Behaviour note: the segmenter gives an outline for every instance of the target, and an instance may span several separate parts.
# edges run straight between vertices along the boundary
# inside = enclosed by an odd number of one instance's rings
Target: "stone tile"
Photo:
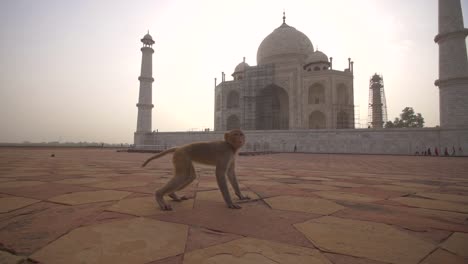
[[[406,181],[400,181],[396,182],[391,182],[392,185],[396,185],[399,186],[415,188],[422,189],[433,189],[438,187],[439,186],[425,184],[415,183],[410,182]]]
[[[0,263],[5,264],[20,264],[24,263],[25,257],[21,256],[17,256],[5,251],[1,251],[0,249]]]
[[[1,192],[15,196],[18,196],[43,200],[46,200],[52,197],[63,194],[75,192],[96,190],[95,189],[83,186],[62,184],[48,183],[43,184],[23,187],[11,188],[0,189]]]
[[[143,194],[149,194],[154,195],[154,194],[156,190],[161,188],[164,184],[152,182],[151,182],[146,185],[142,186],[130,187],[123,188],[119,188],[119,190],[133,192],[135,192]],[[184,191],[185,191],[192,188],[194,186],[190,185],[183,190]]]
[[[145,264],[183,264],[183,254],[171,257],[170,257],[155,261],[148,263]]]
[[[50,198],[49,201],[65,204],[72,205],[91,203],[98,202],[110,201],[119,200],[129,195],[131,193],[125,191],[105,190],[100,191],[77,192],[61,195]]]
[[[83,226],[100,224],[113,221],[129,219],[136,218],[137,216],[126,214],[115,212],[108,211],[104,211],[92,217],[87,218],[85,222],[81,225]]]
[[[468,261],[465,259],[449,252],[439,248],[435,251],[430,254],[421,264],[466,264]]]
[[[45,202],[40,202],[8,213],[0,215],[0,244],[7,248],[14,250],[17,254],[28,255],[41,248],[71,230],[94,218],[102,212],[110,203],[98,203],[75,206],[69,206],[56,204]]]
[[[199,182],[198,186],[197,187],[198,190],[204,189],[202,190],[218,189],[218,185],[217,182],[208,182],[204,181],[206,182]]]
[[[341,189],[341,191],[346,192],[357,193],[359,194],[377,198],[384,199],[399,197],[401,196],[401,193],[392,191],[384,190],[372,187],[373,186],[365,186],[361,187],[349,188]]]
[[[434,249],[434,245],[404,233],[390,226],[385,224],[363,221],[345,219],[329,216],[313,219],[303,223],[293,225],[317,246],[324,251],[365,258],[385,262],[406,264],[417,263]]]
[[[306,189],[322,191],[338,190],[339,188],[332,186],[320,184],[302,183],[300,184],[291,184],[290,186],[295,188]]]
[[[45,184],[45,182],[37,181],[7,181],[9,182],[4,182],[0,183],[0,189],[9,188],[27,187],[41,185],[41,184]]]
[[[317,250],[308,248],[294,246],[270,241],[251,238],[243,238],[229,242],[206,248],[193,251],[185,254],[184,260],[184,264],[213,263],[257,263],[261,264],[276,263],[318,264],[333,264]]]
[[[249,186],[249,189],[253,191],[259,196],[263,198],[265,198],[282,195],[289,195],[315,197],[319,197],[310,190],[304,189],[300,189],[295,186],[299,184],[284,184],[282,185],[271,186],[267,186],[255,185]]]
[[[359,184],[347,182],[341,182],[332,181],[328,182],[323,182],[323,184],[333,186],[349,188],[354,187],[360,187],[364,186],[363,184]]]
[[[69,264],[86,262],[91,263],[102,263],[125,264],[129,263],[136,264],[140,263],[142,264],[161,259],[182,254],[184,250],[188,231],[188,227],[184,225],[169,223],[143,218],[136,218],[132,219],[117,221],[96,225],[77,228],[69,233],[48,245],[32,255],[31,258],[49,264],[60,264],[65,263]]]
[[[409,197],[400,197],[391,199],[392,200],[405,205],[415,207],[432,209],[449,211],[456,212],[464,213],[468,213],[468,205],[459,203],[455,203],[443,201],[428,199],[417,198]]]
[[[0,213],[4,213],[12,211],[32,204],[39,202],[39,200],[26,198],[22,197],[16,197],[12,196],[10,197],[6,197],[0,198]]]
[[[322,177],[306,176],[307,177],[302,177],[300,178],[304,180],[315,181],[334,181],[333,179]]]
[[[373,185],[373,187],[381,189],[386,190],[404,193],[412,193],[421,192],[425,190],[426,189],[420,188],[411,187],[405,186],[401,186],[389,184],[379,184],[377,185]]]
[[[87,186],[98,188],[109,189],[118,189],[132,187],[138,187],[147,185],[150,182],[132,181],[106,181],[104,182],[98,183],[90,185]]]
[[[53,182],[55,183],[64,184],[76,184],[78,185],[83,184],[87,184],[99,182],[109,180],[105,178],[72,178],[70,179],[66,179],[58,181]]]
[[[376,201],[381,200],[381,199],[357,193],[353,193],[341,191],[319,191],[313,193],[324,198],[335,200],[340,200],[358,202],[372,202]]]
[[[445,194],[441,193],[416,193],[416,196],[424,197],[436,200],[440,200],[444,201],[455,202],[468,203],[468,196],[464,195]]]
[[[243,208],[235,210],[227,208],[223,203],[208,201],[196,201],[194,210],[188,211],[181,211],[168,214],[160,214],[149,217],[165,221],[186,224],[237,235],[247,236],[307,247],[314,247],[300,232],[298,232],[291,224],[302,222],[319,216],[314,214],[288,211],[272,210],[262,205],[250,204],[242,204]],[[262,203],[261,200],[256,203]]]
[[[196,200],[206,200],[218,202],[223,202],[224,204],[224,200],[223,198],[220,190],[214,190],[210,191],[201,191],[197,192],[196,196]],[[243,195],[245,195],[249,196],[252,200],[259,199],[259,197],[254,193],[250,191],[241,190]],[[245,202],[243,201],[239,201],[238,197],[236,196],[232,190],[230,192],[231,197],[234,202]]]
[[[463,191],[468,192],[468,186],[452,185],[444,187],[446,188],[455,189],[455,190],[459,190]]]
[[[457,232],[451,235],[441,246],[445,249],[459,256],[466,258],[468,258],[468,234],[466,233],[461,233]]]
[[[148,216],[163,213],[168,213],[161,210],[155,200],[153,196],[144,196],[146,197],[141,197],[121,200],[110,207],[106,210],[117,212],[129,214],[139,216]],[[176,202],[166,198],[166,201],[173,207],[173,211],[186,210],[192,210],[194,201],[193,199],[186,200],[181,202]]]
[[[268,198],[264,200],[267,203],[274,209],[281,210],[302,212],[306,212],[323,215],[327,215],[346,208],[333,202],[328,200],[317,198],[308,197],[290,196],[278,196],[276,197]]]
[[[448,238],[452,233],[452,231],[434,229],[430,228],[426,229],[428,230],[421,231],[417,230],[419,231],[412,230],[408,228],[393,225],[393,227],[403,232],[405,232],[412,236],[419,238],[428,242],[432,244],[437,245]]]
[[[187,238],[186,253],[198,249],[200,249],[219,244],[231,241],[237,239],[242,238],[242,236],[209,229],[204,228],[200,227],[196,227],[192,226],[189,230],[188,240]]]
[[[324,253],[325,256],[335,264],[389,264],[383,262],[361,258],[343,255],[336,254],[330,253]]]
[[[253,185],[270,186],[282,185],[283,184],[270,180],[261,181],[259,180],[249,180],[247,181],[242,181],[243,184],[247,186]]]
[[[261,176],[244,176],[238,175],[237,177],[239,181],[243,182],[246,181],[257,181],[268,180],[268,178]],[[216,181],[215,178],[214,180]]]
[[[344,218],[377,222],[400,226],[415,231],[424,232],[433,229],[452,231],[468,232],[468,227],[465,223],[466,215],[449,212],[407,207],[372,204],[349,204],[347,208],[333,214],[333,216]]]
[[[295,176],[284,174],[265,174],[265,177],[275,179],[291,179],[296,178]]]

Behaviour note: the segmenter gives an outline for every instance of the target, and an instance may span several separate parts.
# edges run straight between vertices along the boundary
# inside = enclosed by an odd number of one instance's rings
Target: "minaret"
[[[461,6],[460,0],[439,0],[439,33],[434,40],[439,46],[439,78],[434,84],[439,87],[440,113],[440,124],[442,128],[468,128],[468,66],[467,53],[465,39],[468,34],[468,29],[464,28]]]
[[[136,147],[144,144],[143,140],[145,139],[144,133],[150,133],[152,129],[152,109],[154,106],[152,103],[152,84],[154,80],[152,76],[152,55],[154,51],[151,46],[155,43],[149,33],[149,32],[141,40],[143,46],[141,49],[142,53],[142,57],[141,72],[139,79],[140,83],[138,104],[136,106],[138,107],[137,128],[135,134],[134,143]]]

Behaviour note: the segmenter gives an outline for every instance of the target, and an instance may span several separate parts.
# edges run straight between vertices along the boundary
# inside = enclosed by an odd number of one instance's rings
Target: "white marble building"
[[[229,130],[235,128],[239,128],[247,130],[279,130],[302,129],[333,129],[354,128],[353,64],[348,58],[348,68],[343,71],[332,69],[332,58],[321,51],[314,49],[313,44],[307,36],[293,27],[287,25],[283,15],[283,23],[264,39],[258,48],[257,55],[257,66],[251,66],[244,61],[238,64],[234,69],[232,81],[225,81],[224,72],[221,81],[215,88],[215,112],[214,127],[216,131]]]

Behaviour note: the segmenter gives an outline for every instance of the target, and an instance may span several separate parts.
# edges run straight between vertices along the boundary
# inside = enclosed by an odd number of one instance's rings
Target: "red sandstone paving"
[[[99,214],[111,203],[98,203],[75,206],[68,206],[45,202],[40,202],[27,207],[4,214],[0,214],[0,235],[1,239],[0,243],[5,247],[19,254],[30,254],[48,244],[64,234],[86,222],[86,220]]]
[[[328,253],[323,254],[331,261],[335,264],[386,264],[386,263],[378,261],[361,258],[354,257],[343,255]]]
[[[159,220],[204,227],[205,228],[222,232],[269,240],[307,247],[313,247],[313,245],[299,232],[292,226],[292,224],[306,221],[320,216],[321,215],[275,210],[271,210],[263,206],[246,206],[244,203],[242,210],[230,210],[226,211],[226,207],[223,203],[219,203],[207,201],[197,201],[193,210],[189,211],[174,212],[173,214],[165,214],[150,217]]]
[[[242,236],[208,229],[200,227],[196,227],[192,226],[189,230],[189,233],[186,248],[186,252],[189,252],[198,249],[209,247],[217,244],[224,243],[237,239],[242,238]]]
[[[466,223],[462,224],[458,224],[453,222],[450,222],[445,219],[434,216],[431,217],[422,215],[416,211],[405,210],[401,207],[396,207],[373,205],[369,204],[357,206],[349,204],[346,206],[350,207],[353,206],[353,208],[348,208],[337,212],[331,215],[338,217],[385,223],[395,225],[417,231],[427,231],[433,229],[448,230],[446,231],[468,232],[468,226]]]
[[[317,197],[313,190],[300,188],[300,184],[309,183],[321,185],[326,179],[328,183],[337,182],[363,184],[363,187],[339,187],[338,191],[355,193],[382,199],[373,203],[338,201],[347,208],[331,214],[338,217],[385,223],[411,235],[438,245],[455,231],[468,233],[468,215],[409,207],[387,199],[406,195],[406,192],[384,190],[372,186],[394,184],[435,192],[468,196],[468,163],[466,158],[449,158],[396,156],[304,154],[291,153],[254,156],[240,156],[238,160],[238,175],[244,190],[253,191],[263,198],[285,195]],[[133,193],[126,198],[152,195],[172,174],[171,156],[166,156],[152,162],[145,168],[141,168],[141,163],[154,154],[117,152],[111,149],[21,148],[0,148],[0,197],[16,196],[39,199],[45,199],[62,194],[81,191],[100,190],[87,184],[78,185],[49,183],[57,180],[93,177],[109,181],[139,181],[149,183],[144,186],[119,188]],[[212,189],[209,185],[215,183],[214,169],[204,166],[195,166],[199,179],[181,193],[195,196],[194,210],[169,212],[151,217],[159,220],[190,225],[185,252],[231,241],[243,236],[247,236],[307,247],[315,248],[292,224],[304,222],[320,216],[306,213],[274,210],[261,200],[242,203],[242,210],[230,210],[222,203],[196,200],[196,191]],[[0,214],[0,246],[21,255],[28,255],[81,225],[93,225],[136,217],[127,214],[105,211],[108,207],[118,201],[72,206],[41,202],[7,213]],[[465,259],[439,248],[424,259],[422,263],[468,263]],[[374,261],[326,252],[325,256],[335,264],[382,264]],[[2,188],[2,181],[27,180],[46,182],[42,185],[14,188]],[[182,264],[184,255],[180,255],[150,263],[155,264]],[[251,180],[278,184],[270,186],[249,184]],[[55,158],[49,157],[54,152]]]
[[[11,188],[1,188],[1,182],[0,185],[0,192],[2,193],[29,198],[40,199],[45,200],[52,197],[67,193],[87,191],[101,190],[101,189],[89,187],[74,185],[64,184],[50,183],[46,183],[34,186],[23,187]]]
[[[151,262],[145,264],[182,264],[183,262],[183,255],[176,255],[178,256],[171,257],[156,261]]]

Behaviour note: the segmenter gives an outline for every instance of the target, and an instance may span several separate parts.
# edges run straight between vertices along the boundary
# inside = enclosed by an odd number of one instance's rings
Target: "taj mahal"
[[[314,48],[310,40],[305,34],[286,24],[286,18],[283,14],[283,23],[264,39],[257,50],[257,66],[250,66],[244,61],[236,66],[232,75],[234,80],[226,81],[223,73],[221,83],[215,87],[215,130],[229,130],[235,128],[239,128],[247,130],[278,130],[301,129],[335,129],[354,128],[354,107],[352,62],[349,60],[349,67],[343,71],[332,69],[332,58],[328,58],[326,54]]]
[[[244,60],[234,67],[232,74],[233,80],[226,81],[224,72],[219,83],[215,78],[214,119],[214,131],[184,132],[160,132],[152,131],[152,84],[154,80],[152,76],[152,58],[154,41],[148,32],[141,40],[143,44],[139,92],[137,126],[134,136],[134,145],[136,149],[148,149],[159,150],[196,141],[221,140],[226,130],[237,128],[243,129],[248,140],[242,151],[254,151],[328,153],[386,154],[411,155],[419,150],[430,148],[456,147],[468,151],[468,63],[465,39],[468,34],[468,29],[464,28],[460,0],[439,0],[439,32],[434,39],[439,48],[439,77],[435,82],[435,86],[427,89],[439,89],[440,111],[440,127],[432,128],[413,128],[385,129],[381,128],[361,129],[355,128],[354,109],[353,61],[348,57],[348,68],[341,70],[333,68],[333,58],[314,47],[310,39],[302,32],[286,23],[284,12],[282,24],[265,37],[257,48],[257,65],[250,65]]]

